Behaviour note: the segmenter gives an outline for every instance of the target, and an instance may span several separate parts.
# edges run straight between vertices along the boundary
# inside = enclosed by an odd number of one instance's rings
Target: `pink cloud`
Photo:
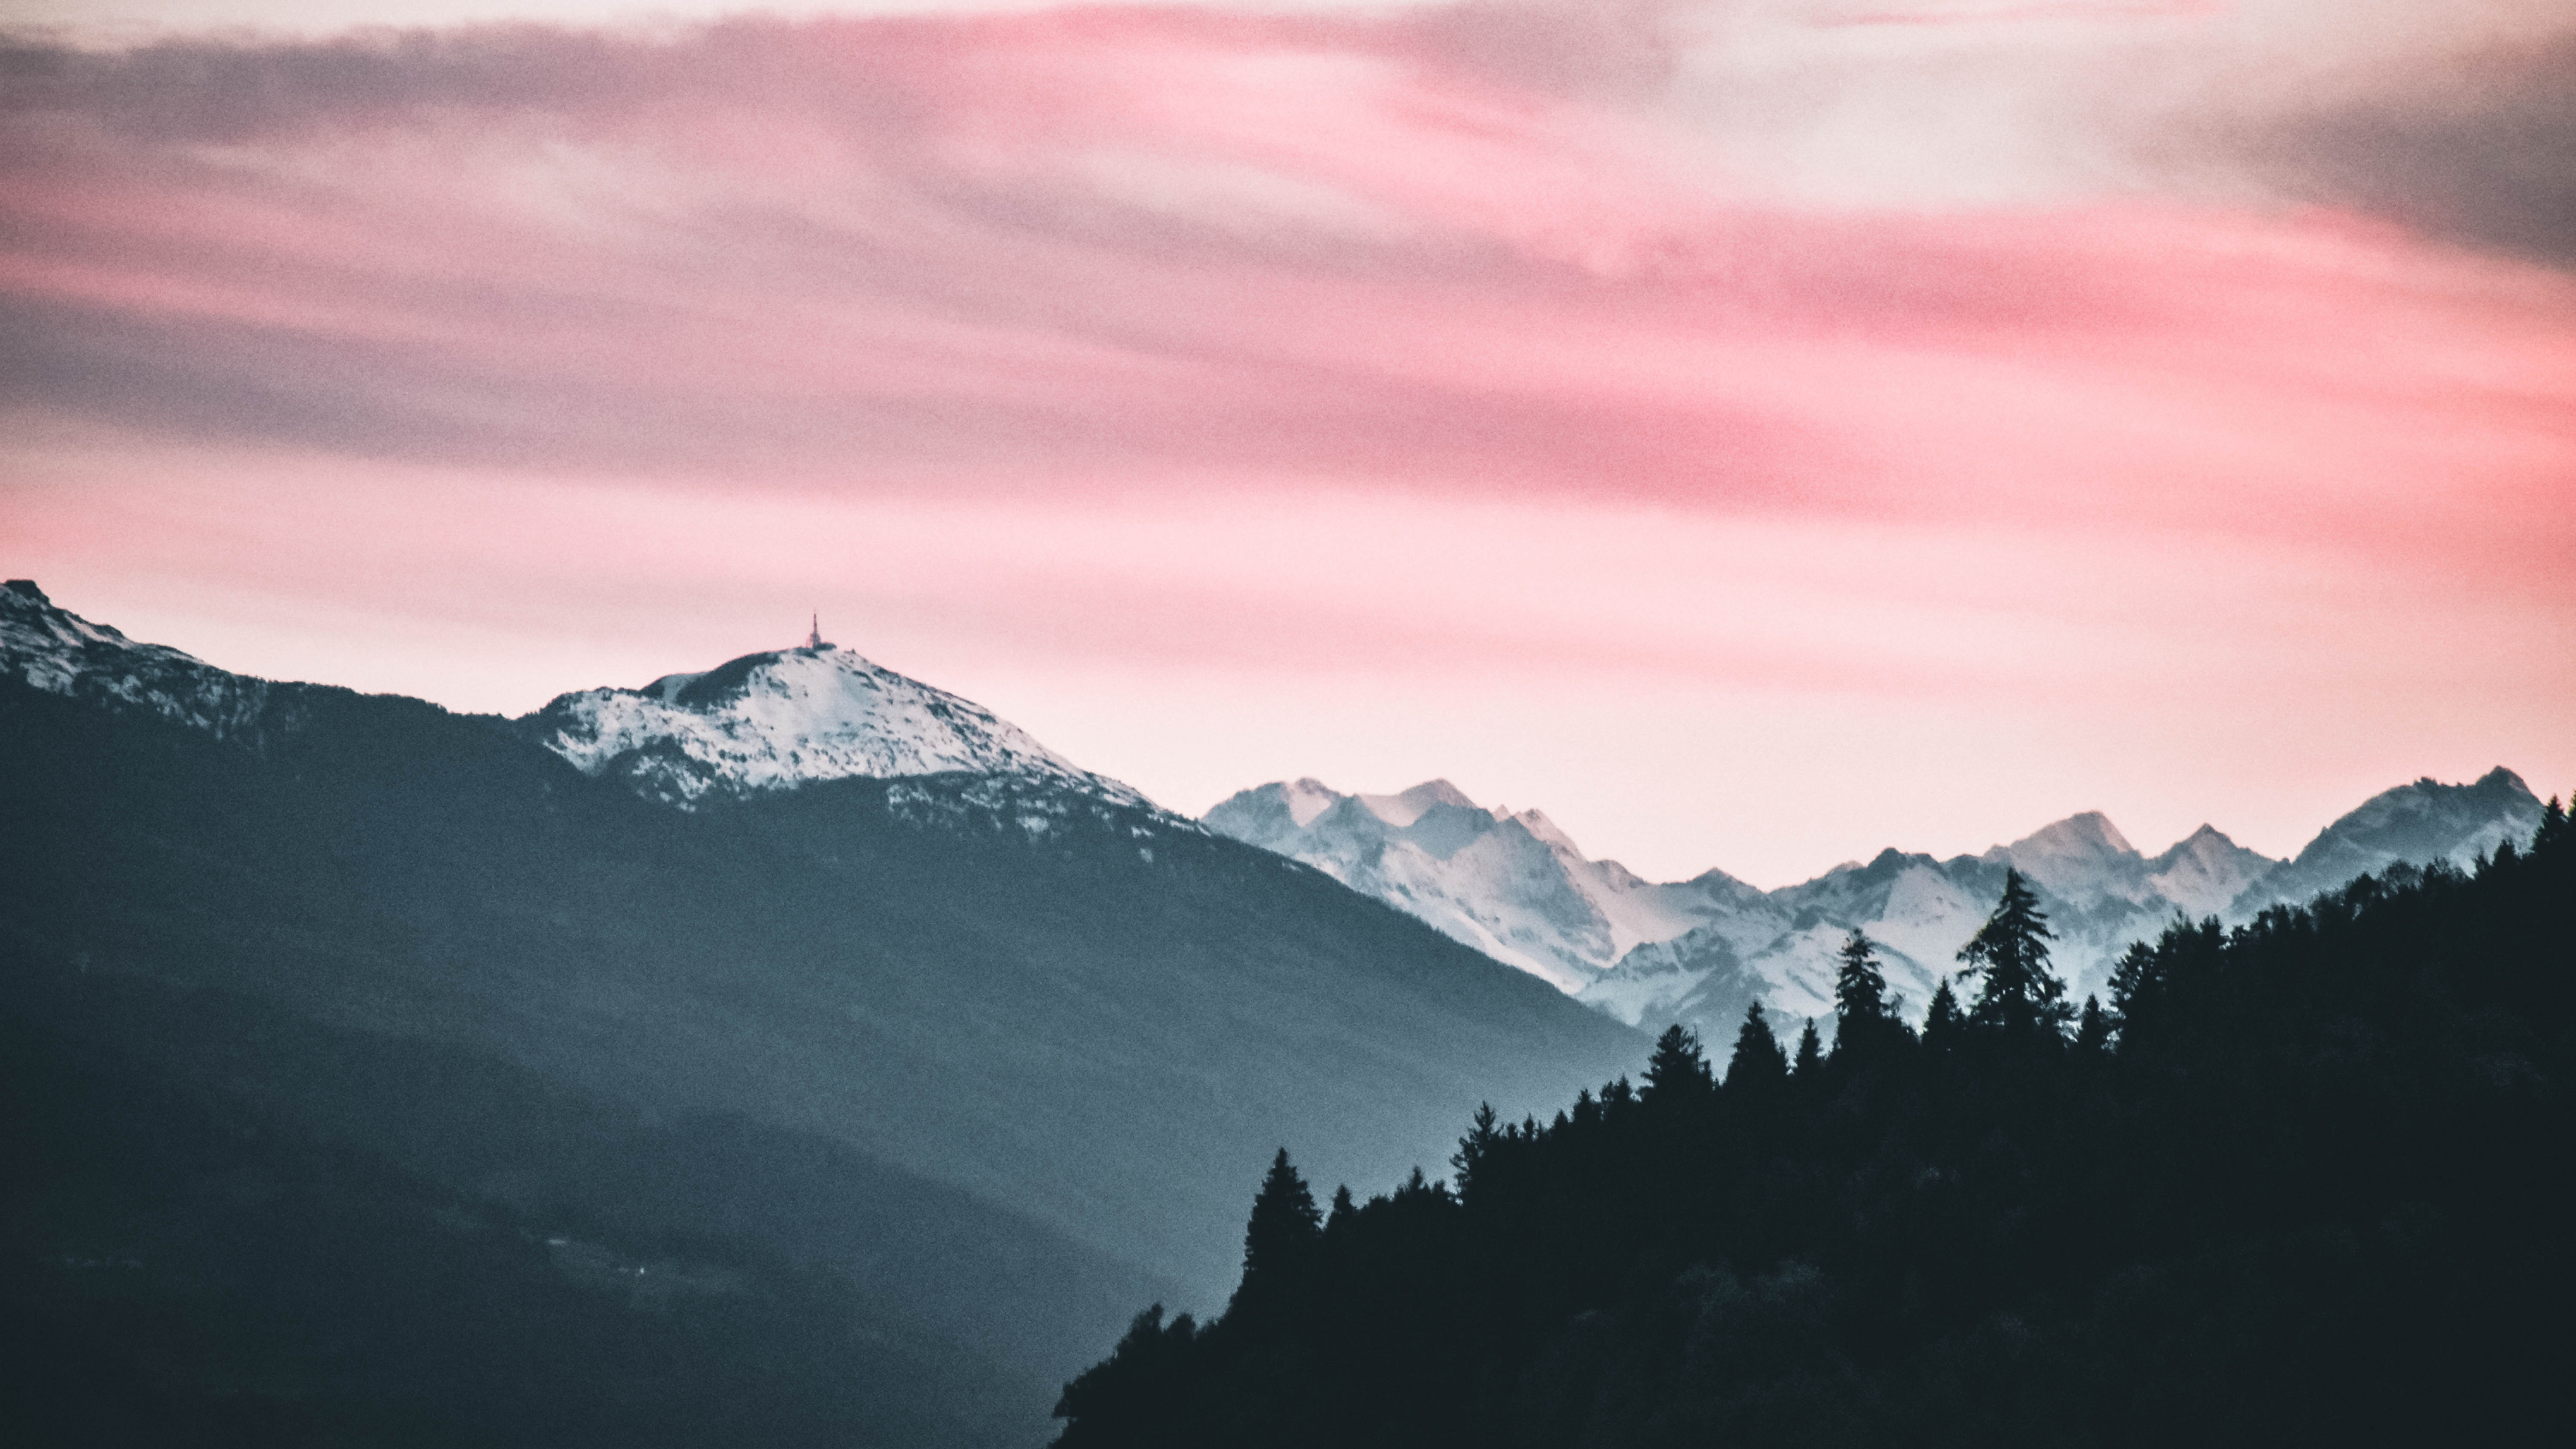
[[[1528,738],[1620,749],[1586,714],[1697,720],[1766,777],[1833,776],[1853,807],[1917,788],[1916,814],[2002,836],[2086,805],[2085,772],[2130,769],[2134,834],[2235,791],[2283,820],[2424,769],[2576,768],[2576,736],[2539,704],[2576,686],[2576,286],[2565,273],[2338,210],[2139,193],[1973,206],[1816,206],[1747,175],[1650,97],[1686,58],[1655,7],[1583,17],[1472,7],[1381,19],[1128,11],[707,28],[662,38],[511,28],[261,47],[186,43],[22,65],[0,100],[0,305],[14,330],[7,544],[76,608],[80,581],[225,661],[523,709],[544,689],[700,664],[814,602],[867,623],[876,653],[999,705],[1085,758],[1185,804],[1294,769],[1291,718],[1352,769],[1470,774],[1602,830],[1641,865],[1789,873],[1894,839],[1715,844],[1592,791],[1678,791],[1710,810],[1793,809],[1790,785],[1624,783],[1442,727],[1497,699]],[[2039,752],[2015,784],[1969,756],[1980,730]]]

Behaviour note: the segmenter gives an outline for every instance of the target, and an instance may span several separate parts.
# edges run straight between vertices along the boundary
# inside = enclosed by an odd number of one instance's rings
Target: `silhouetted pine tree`
[[[1838,953],[1840,963],[1835,988],[1836,1038],[1835,1057],[1866,1058],[1881,1045],[1907,1038],[1909,1030],[1897,1015],[1896,1002],[1887,994],[1885,976],[1876,956],[1875,945],[1861,930],[1852,929]]]
[[[2131,944],[2115,965],[2109,979],[2111,995],[2111,1014],[2124,1024],[2140,997],[2153,991],[2157,967],[2157,949],[2143,940]]]
[[[1855,1022],[1870,1023],[1885,1020],[1890,1014],[1885,978],[1876,958],[1874,943],[1859,929],[1852,929],[1838,954],[1840,963],[1835,989],[1838,1041],[1846,1039]]]
[[[1709,1095],[1715,1084],[1696,1033],[1674,1023],[1658,1039],[1643,1074],[1644,1084],[1640,1099],[1648,1101],[1701,1098]]]
[[[1938,984],[1931,1001],[1922,1037],[1923,1045],[1928,1049],[1939,1051],[1955,1051],[1966,1031],[1966,1022],[1960,1011],[1950,981],[1944,977]]]
[[[2075,1044],[2078,1050],[2090,1055],[2100,1055],[2107,1049],[2111,1032],[2111,1024],[2097,996],[2088,994],[2079,1019],[2075,1035]]]
[[[1957,956],[1965,965],[1960,975],[1981,979],[1980,991],[1969,1016],[1972,1024],[2016,1041],[2058,1035],[2072,1012],[2064,1002],[2065,982],[2050,971],[2047,941],[2054,938],[2035,896],[2016,871],[2008,869],[2002,896],[1994,913]]]
[[[1284,1146],[1279,1150],[1256,1195],[1246,1229],[1243,1275],[1228,1311],[1228,1316],[1259,1317],[1293,1291],[1321,1236],[1322,1218],[1309,1188],[1291,1164]]]
[[[1497,1127],[1497,1115],[1489,1102],[1481,1103],[1471,1122],[1471,1130],[1460,1139],[1458,1148],[1450,1158],[1459,1195],[1464,1198],[1472,1193],[1479,1164],[1489,1155],[1502,1134]]]
[[[1589,1128],[1601,1119],[1601,1107],[1587,1088],[1579,1090],[1571,1112],[1571,1122],[1578,1127]]]
[[[1769,1025],[1761,1004],[1757,1001],[1750,1005],[1738,1035],[1728,1069],[1726,1084],[1731,1091],[1764,1091],[1785,1080],[1788,1073],[1788,1059]]]
[[[1808,1018],[1805,1022],[1792,1065],[1792,1074],[1796,1079],[1812,1082],[1821,1063],[1822,1055],[1820,1039],[1813,1018]]]

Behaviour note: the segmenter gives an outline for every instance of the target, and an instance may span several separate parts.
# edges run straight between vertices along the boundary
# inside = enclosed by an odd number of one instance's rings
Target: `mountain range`
[[[1482,807],[1444,779],[1391,795],[1344,794],[1312,779],[1267,784],[1235,794],[1203,817],[1209,829],[1307,863],[1627,1023],[1653,1031],[1676,1021],[1723,1042],[1752,1001],[1787,1019],[1830,1016],[1836,952],[1854,928],[1877,942],[1892,986],[1917,1016],[1998,897],[2008,868],[2031,881],[2057,935],[2052,952],[2076,999],[2104,990],[2112,964],[2131,941],[2154,936],[2176,916],[2240,923],[2273,903],[2296,903],[2397,863],[2468,865],[2507,839],[2528,839],[2542,806],[2519,777],[2501,767],[2468,785],[2421,780],[2379,794],[2331,824],[2287,862],[2240,846],[2209,824],[2152,857],[2137,850],[2103,814],[2086,811],[1979,854],[1943,858],[1888,849],[1799,884],[1765,892],[1715,869],[1678,883],[1647,882],[1614,860],[1592,860],[1540,811]]]
[[[1643,1061],[1646,1029],[1680,1019],[1718,1036],[1749,1001],[1820,1015],[1829,951],[1853,925],[1879,939],[1915,1008],[2014,867],[2041,889],[2080,992],[2123,942],[2178,912],[2235,916],[2400,860],[2464,859],[2538,819],[2529,790],[2503,770],[2469,787],[2419,782],[2373,799],[2281,863],[2204,830],[2149,859],[2093,814],[1970,858],[1886,853],[1775,892],[1721,874],[1656,884],[1584,853],[1539,811],[1488,810],[1439,780],[1393,796],[1343,796],[1309,780],[1245,792],[1194,822],[1060,756],[990,711],[815,639],[639,686],[575,690],[516,720],[237,674],[78,616],[17,580],[0,597],[0,1072],[10,1094],[0,1396],[17,1417],[79,1422],[92,1442],[1007,1445],[1039,1442],[1057,1383],[1101,1354],[1140,1303],[1219,1307],[1241,1265],[1241,1201],[1281,1146],[1317,1181],[1377,1185],[1441,1164],[1476,1104],[1543,1113]]]
[[[817,641],[630,688],[575,691],[522,719],[459,715],[418,700],[247,678],[77,616],[18,580],[0,598],[0,1023],[14,1098],[6,1296],[8,1389],[136,1442],[168,1442],[172,1426],[239,1421],[249,1442],[1034,1444],[1062,1378],[1103,1351],[1141,1302],[1220,1306],[1239,1266],[1240,1202],[1281,1145],[1324,1180],[1371,1184],[1440,1165],[1477,1102],[1538,1111],[1638,1064],[1643,1037],[1312,869],[1214,833],[1056,755],[988,711]]]

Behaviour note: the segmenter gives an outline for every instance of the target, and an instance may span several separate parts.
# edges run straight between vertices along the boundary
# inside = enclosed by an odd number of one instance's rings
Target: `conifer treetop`
[[[2036,896],[2016,870],[2008,869],[2002,895],[1994,912],[1958,955],[1962,978],[1979,980],[1981,988],[1968,1016],[1972,1025],[2017,1037],[2059,1033],[2072,1012],[2064,1001],[2066,983],[2051,971],[2048,941],[2055,938]]]

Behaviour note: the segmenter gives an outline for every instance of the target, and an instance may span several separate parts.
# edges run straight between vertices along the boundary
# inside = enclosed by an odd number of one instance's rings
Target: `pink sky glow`
[[[0,77],[1,564],[80,612],[232,667],[507,711],[793,641],[813,607],[838,643],[992,706],[1069,755],[1187,811],[1283,775],[1374,791],[1445,774],[1484,802],[1543,807],[1589,849],[1661,878],[1715,866],[1775,886],[1884,846],[1968,851],[2095,807],[2153,851],[2206,820],[2275,855],[2378,788],[2510,765],[2545,793],[2576,782],[2576,190],[2547,120],[2576,71],[2576,23],[2536,4],[1466,6],[1275,11],[1164,7],[618,23],[552,9],[537,22],[300,36],[249,0],[229,11],[127,14],[123,29],[27,31]]]

